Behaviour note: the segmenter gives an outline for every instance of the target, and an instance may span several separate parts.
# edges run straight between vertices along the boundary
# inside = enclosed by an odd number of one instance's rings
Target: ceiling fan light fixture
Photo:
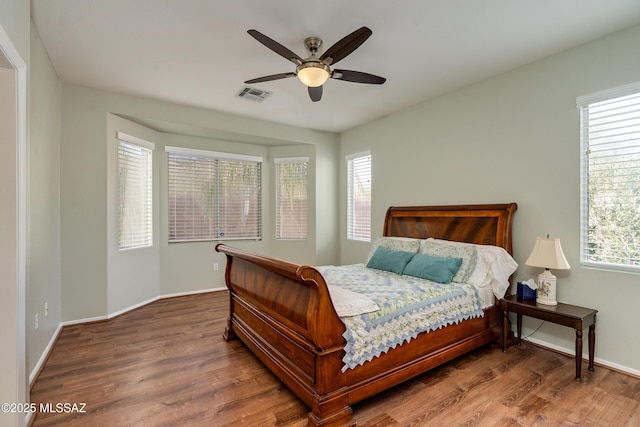
[[[318,87],[323,85],[327,81],[330,76],[330,68],[321,62],[317,61],[309,61],[301,64],[297,67],[296,72],[298,78],[306,87]]]

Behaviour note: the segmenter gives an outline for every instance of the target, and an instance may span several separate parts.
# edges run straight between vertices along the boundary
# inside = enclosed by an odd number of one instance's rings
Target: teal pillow
[[[477,262],[477,251],[475,246],[471,244],[456,242],[450,242],[431,240],[424,240],[419,253],[437,257],[450,258],[462,258],[462,263],[459,269],[451,281],[461,283],[466,283],[476,268]]]
[[[448,258],[436,257],[424,254],[416,254],[406,266],[403,274],[426,279],[440,283],[450,283],[452,279],[458,271],[462,263],[462,258]]]
[[[400,251],[393,251],[380,246],[376,250],[373,255],[369,260],[366,267],[387,271],[393,272],[400,275],[403,274],[405,267],[413,257],[415,253]]]

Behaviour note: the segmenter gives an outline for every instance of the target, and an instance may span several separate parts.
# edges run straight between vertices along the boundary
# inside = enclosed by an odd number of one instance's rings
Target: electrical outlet
[[[35,330],[38,330],[39,326],[39,320],[38,315],[36,312],[34,319],[35,320],[34,327]]]
[[[214,271],[218,271],[219,269],[219,265],[218,263],[214,263],[213,266]]]
[[[48,315],[48,302],[45,302],[44,307],[44,314],[46,318]]]

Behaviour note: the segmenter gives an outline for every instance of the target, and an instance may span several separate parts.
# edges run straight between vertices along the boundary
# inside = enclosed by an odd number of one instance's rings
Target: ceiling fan
[[[296,65],[295,72],[280,73],[261,77],[245,81],[245,85],[293,77],[297,77],[308,89],[309,96],[313,102],[320,101],[323,91],[323,84],[330,78],[351,82],[373,84],[384,84],[386,78],[358,71],[339,69],[333,69],[329,68],[350,54],[368,39],[373,33],[368,27],[363,27],[346,36],[334,44],[320,56],[317,56],[322,45],[322,39],[315,37],[307,37],[303,43],[311,55],[306,58],[302,58],[284,46],[254,29],[246,31],[258,41],[273,51]]]

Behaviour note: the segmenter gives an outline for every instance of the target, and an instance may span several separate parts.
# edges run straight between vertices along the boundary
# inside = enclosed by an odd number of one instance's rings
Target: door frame
[[[15,251],[15,293],[11,292],[11,298],[3,298],[0,307],[3,312],[15,313],[3,327],[9,331],[10,341],[1,343],[9,353],[15,348],[15,385],[8,384],[3,394],[8,393],[16,404],[30,402],[27,390],[26,357],[26,224],[27,132],[27,65],[15,47],[1,24],[0,26],[0,65],[4,68],[13,69],[14,73],[3,73],[3,79],[10,79],[2,84],[14,85],[15,95],[14,111],[10,120],[16,119],[13,127],[10,122],[9,127],[15,129],[7,140],[8,144],[15,144],[15,179],[0,185],[15,186],[15,213],[16,235],[15,248],[7,248],[9,252]],[[27,424],[32,414],[10,414],[16,417],[10,420],[16,426],[21,427]],[[0,368],[11,370],[12,366],[5,366]],[[14,239],[7,245],[14,246]]]

